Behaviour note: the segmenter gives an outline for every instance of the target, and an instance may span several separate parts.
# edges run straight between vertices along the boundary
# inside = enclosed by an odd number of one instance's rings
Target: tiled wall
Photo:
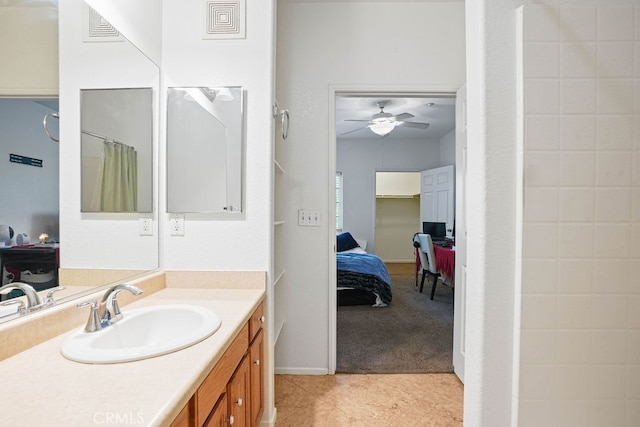
[[[550,6],[525,6],[523,14],[523,143],[524,189],[519,384],[519,427],[640,426],[640,2],[585,2]]]

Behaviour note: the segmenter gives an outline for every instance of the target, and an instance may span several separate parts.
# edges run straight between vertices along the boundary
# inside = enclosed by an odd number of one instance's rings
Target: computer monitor
[[[430,234],[432,238],[442,238],[446,237],[446,223],[442,222],[423,222],[423,234]]]

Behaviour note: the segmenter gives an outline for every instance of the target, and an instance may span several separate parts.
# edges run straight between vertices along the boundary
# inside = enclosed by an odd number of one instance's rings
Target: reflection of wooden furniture
[[[172,423],[171,427],[214,426],[259,426],[262,417],[264,406],[263,334],[262,325],[264,321],[263,312],[263,303],[256,310],[218,362],[208,375],[187,404]]]
[[[26,246],[17,246],[0,248],[0,275],[5,269],[14,276],[13,281],[23,281],[31,285],[38,291],[50,288],[58,285],[59,251],[59,247],[54,247],[35,245],[30,245]],[[42,272],[43,273],[51,273],[51,279],[41,283],[31,282],[24,277],[21,277],[21,273],[28,270],[32,273]]]

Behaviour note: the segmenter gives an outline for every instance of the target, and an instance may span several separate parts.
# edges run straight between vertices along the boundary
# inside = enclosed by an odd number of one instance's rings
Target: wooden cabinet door
[[[227,415],[227,395],[223,394],[220,398],[218,402],[204,424],[204,427],[226,427]]]
[[[248,401],[248,393],[250,389],[250,382],[248,358],[244,357],[227,386],[228,411],[229,419],[229,425],[236,427],[244,427],[250,425],[250,405]]]
[[[250,371],[250,391],[251,397],[250,401],[251,409],[251,426],[259,426],[262,416],[264,408],[264,365],[263,361],[264,357],[263,332],[261,329],[249,349]]]

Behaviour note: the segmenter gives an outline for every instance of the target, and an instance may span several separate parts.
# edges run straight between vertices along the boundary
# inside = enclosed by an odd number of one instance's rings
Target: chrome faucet
[[[125,289],[134,295],[138,295],[144,292],[142,290],[135,286],[127,284],[118,284],[106,290],[98,307],[98,313],[100,321],[103,327],[121,320],[123,316],[120,310],[117,300],[117,294]]]
[[[12,282],[0,287],[0,293],[6,293],[12,290],[20,290],[26,295],[27,301],[26,311],[34,310],[40,307],[42,303],[39,296],[36,291],[31,285],[21,282]]]

